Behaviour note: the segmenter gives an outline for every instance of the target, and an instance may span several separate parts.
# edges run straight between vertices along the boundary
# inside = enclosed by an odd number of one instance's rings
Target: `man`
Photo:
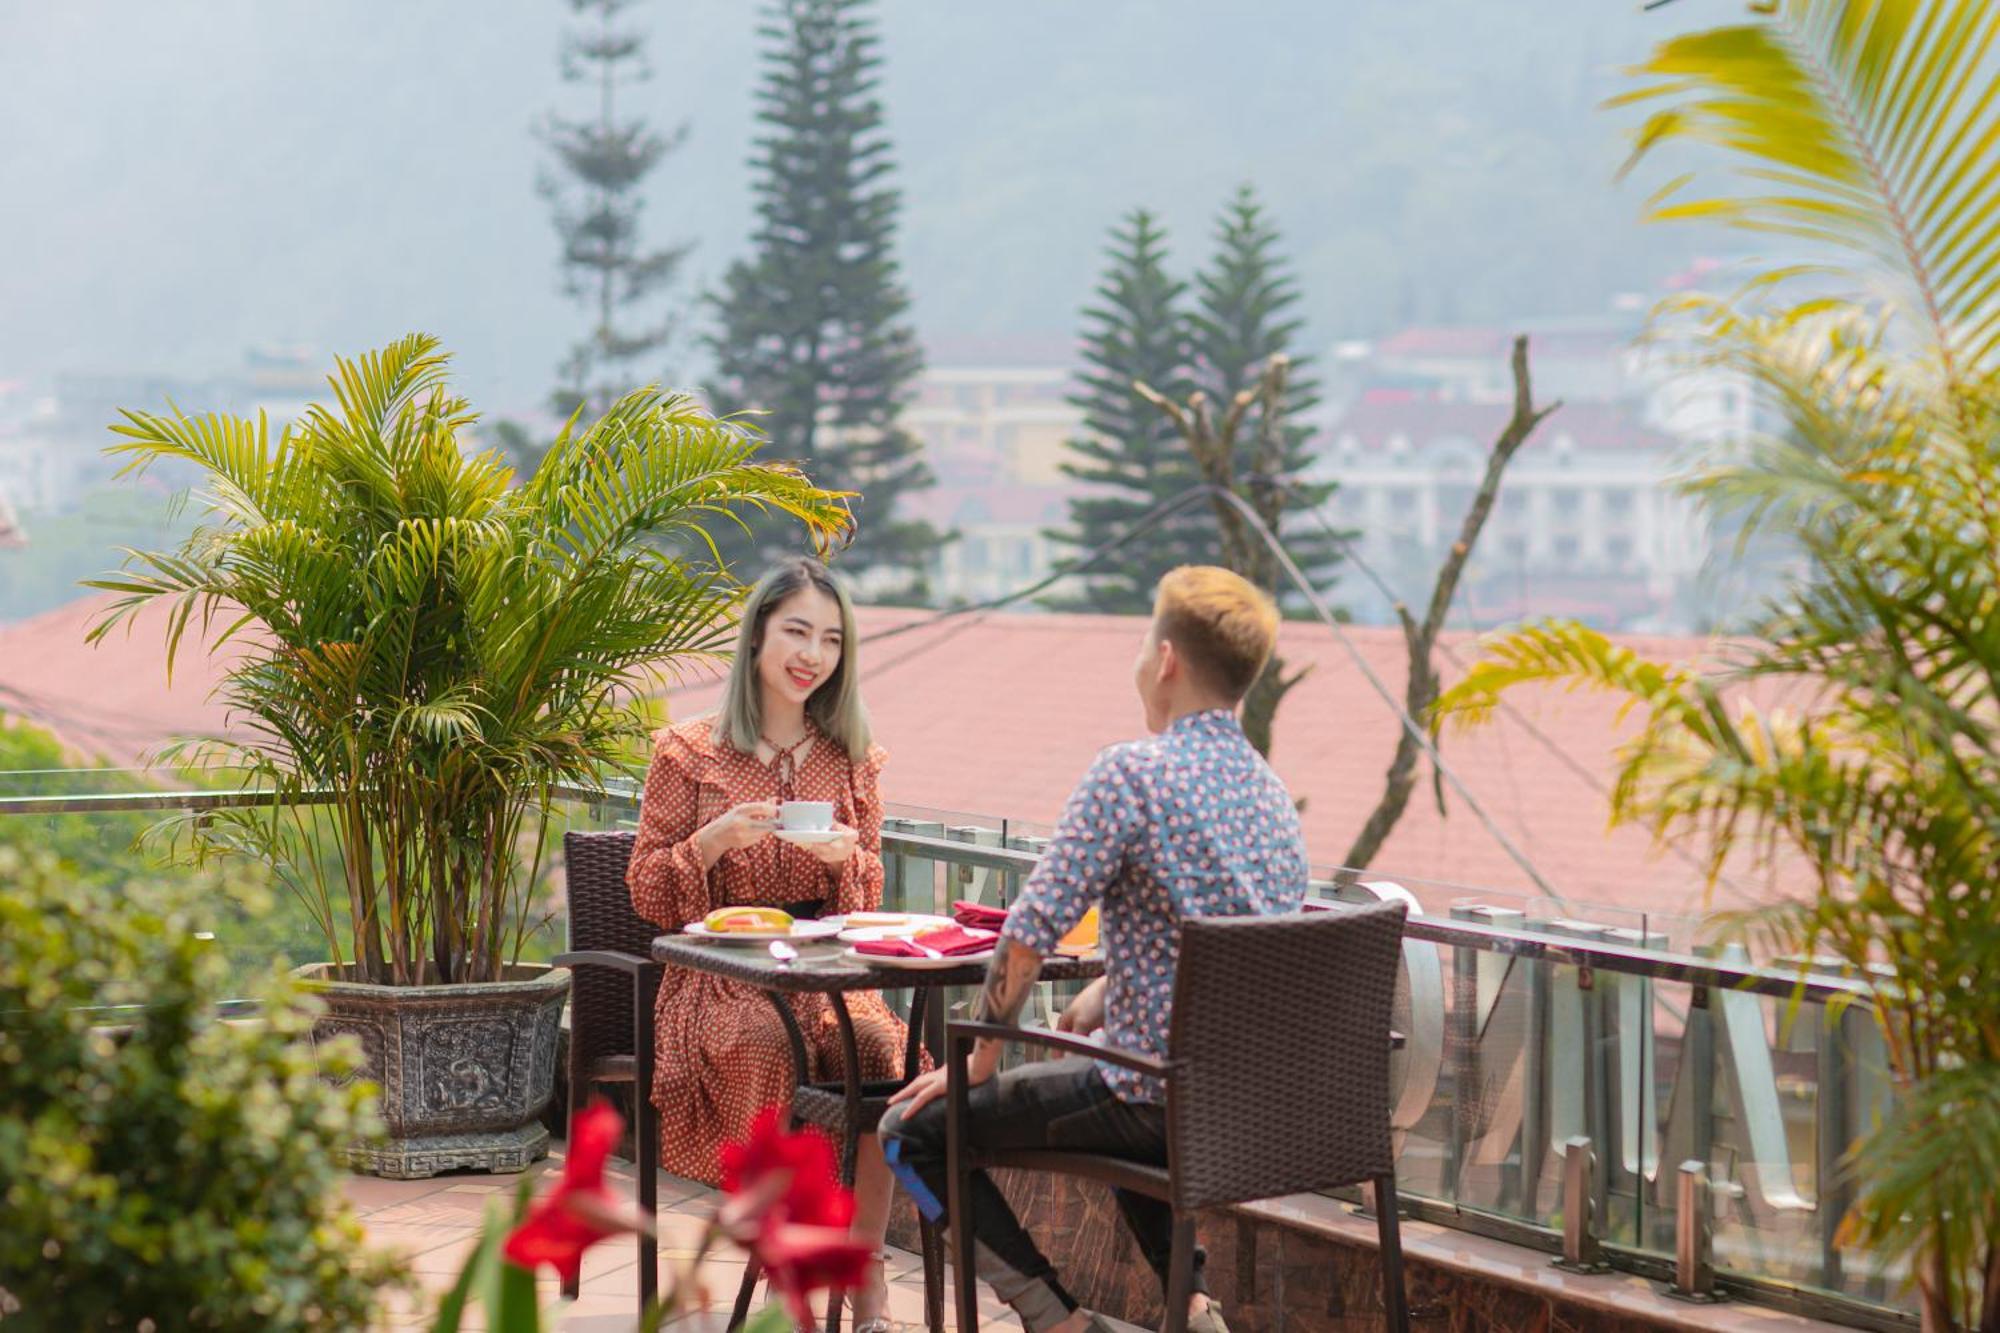
[[[1307,861],[1294,801],[1244,735],[1235,711],[1272,652],[1279,618],[1271,599],[1240,577],[1217,567],[1182,567],[1164,577],[1134,674],[1151,738],[1104,749],[1069,800],[1056,835],[1007,917],[976,1012],[985,1021],[1015,1024],[1048,952],[1099,899],[1107,971],[1068,1007],[1057,1026],[1086,1034],[1102,1027],[1109,1043],[1164,1059],[1181,919],[1296,911],[1307,887]],[[969,1061],[969,1138],[980,1145],[1098,1151],[1159,1165],[1166,1161],[1164,1089],[1156,1079],[1085,1058],[1039,1063],[995,1075],[1003,1043],[981,1040]],[[981,1173],[969,1202],[977,1272],[1015,1309],[1029,1333],[1076,1333],[1101,1323],[1078,1307],[991,1181]],[[919,1077],[895,1097],[880,1131],[888,1163],[930,1219],[944,1220],[946,1069]],[[1118,1206],[1164,1286],[1171,1246],[1171,1210],[1159,1201],[1120,1192]],[[1193,1333],[1227,1333],[1219,1310],[1208,1301],[1198,1254],[1189,1326]]]

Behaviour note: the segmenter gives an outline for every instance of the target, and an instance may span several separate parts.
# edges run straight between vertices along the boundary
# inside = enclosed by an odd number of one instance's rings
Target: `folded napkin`
[[[951,957],[985,953],[992,949],[996,937],[993,931],[963,929],[955,925],[937,929],[910,939],[895,938],[857,942],[853,947],[857,953],[866,956],[895,957]]]
[[[1007,909],[961,899],[953,904],[953,916],[958,925],[998,931],[1003,925],[1007,916]]]
[[[1093,906],[1079,924],[1061,939],[1056,950],[1058,954],[1076,957],[1087,956],[1099,947],[1099,916],[1097,907]],[[1003,927],[1008,915],[1006,909],[960,899],[952,905],[955,922],[963,926],[997,931]]]

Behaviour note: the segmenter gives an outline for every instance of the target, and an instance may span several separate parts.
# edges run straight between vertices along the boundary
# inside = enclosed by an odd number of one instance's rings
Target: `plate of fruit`
[[[795,918],[779,908],[756,906],[733,906],[715,909],[701,921],[687,923],[682,928],[683,932],[696,937],[726,943],[758,944],[774,940],[801,941],[830,938],[838,934],[841,928],[839,921]]]

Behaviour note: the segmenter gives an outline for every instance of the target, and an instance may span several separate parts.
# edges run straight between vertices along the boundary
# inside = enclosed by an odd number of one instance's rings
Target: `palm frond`
[[[2000,85],[1991,63],[2000,10],[1981,0],[1778,0],[1752,21],[1670,38],[1631,72],[1644,83],[1609,104],[1648,106],[1651,112],[1636,130],[1628,168],[1668,144],[1691,143],[1721,150],[1731,164],[1739,188],[1684,198],[1679,180],[1648,205],[1650,218],[1713,221],[1758,234],[1790,238],[1832,257],[1825,269],[1844,277],[1853,291],[1870,290],[1880,274],[1894,276],[1893,293],[1911,335],[1928,348],[1947,382],[1976,378],[1993,370],[2000,347]]]
[[[135,460],[171,457],[204,469],[215,518],[173,551],[128,553],[123,569],[93,582],[118,596],[91,631],[98,638],[152,605],[164,605],[170,662],[198,623],[210,652],[236,634],[241,652],[216,689],[236,728],[231,761],[273,791],[332,790],[354,955],[366,975],[399,982],[488,975],[503,962],[498,942],[520,933],[499,916],[530,910],[512,850],[558,784],[588,781],[629,756],[643,723],[639,690],[677,660],[699,658],[723,647],[742,588],[720,564],[678,560],[656,543],[747,508],[790,514],[823,543],[848,522],[841,496],[818,489],[795,468],[758,461],[756,432],[711,417],[686,396],[647,389],[628,396],[582,433],[567,427],[542,470],[516,491],[502,465],[460,447],[472,411],[448,391],[446,358],[433,339],[415,335],[337,366],[333,406],[315,406],[273,445],[261,422],[129,413],[122,431]]]

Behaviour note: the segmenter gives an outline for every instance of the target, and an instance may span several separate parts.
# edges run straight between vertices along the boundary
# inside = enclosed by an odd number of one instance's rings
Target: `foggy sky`
[[[1396,317],[1493,319],[1574,311],[1669,270],[1698,240],[1631,223],[1644,189],[1609,180],[1621,153],[1617,123],[1593,108],[1651,39],[1737,10],[1696,0],[1647,17],[1622,0],[1339,0],[887,0],[878,7],[888,63],[885,99],[906,201],[902,250],[923,336],[1072,333],[1109,225],[1136,203],[1165,213],[1183,269],[1206,252],[1209,219],[1239,181],[1257,182],[1301,267],[1315,344],[1377,331]],[[500,412],[538,405],[583,318],[558,294],[552,228],[533,184],[546,156],[530,130],[549,110],[584,98],[560,82],[554,57],[567,6],[545,0],[0,0],[0,379],[75,371],[228,372],[252,345],[304,343],[323,361],[421,327],[443,337],[476,404]],[[650,33],[655,76],[639,95],[656,124],[692,121],[690,142],[655,172],[646,215],[653,238],[698,242],[682,303],[743,250],[755,43],[752,0],[648,0],[631,13]],[[684,347],[674,367],[686,381],[699,357]]]

